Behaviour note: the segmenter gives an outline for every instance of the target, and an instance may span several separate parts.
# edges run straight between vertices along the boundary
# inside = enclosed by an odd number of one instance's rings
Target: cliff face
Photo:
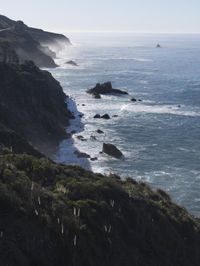
[[[77,266],[131,266],[135,265],[142,266],[153,266],[157,265],[168,266],[189,266],[199,265],[200,257],[200,223],[183,209],[172,203],[168,195],[161,190],[153,191],[146,185],[132,180],[121,181],[115,176],[106,177],[88,172],[78,167],[63,166],[54,164],[45,159],[39,159],[25,155],[11,155],[0,155],[0,257],[1,265],[40,266],[64,266],[68,265]]]
[[[59,49],[59,50],[68,45],[70,45],[70,40],[63,35],[47,32],[39,29],[31,28],[26,25],[21,21],[14,21],[4,16],[0,16],[0,42],[7,42],[11,48],[15,51],[18,56],[21,63],[27,60],[33,60],[37,66],[42,67],[47,67],[49,68],[53,67],[57,67],[53,59],[56,55],[55,52],[50,49],[51,46],[54,50]]]
[[[48,155],[48,147],[50,149],[57,145],[62,138],[66,137],[65,129],[69,122],[69,120],[73,116],[67,108],[66,101],[67,97],[64,93],[59,83],[53,78],[51,74],[46,71],[43,71],[38,68],[31,62],[27,62],[24,64],[10,64],[0,63],[0,123],[5,126],[5,127],[14,131],[23,138],[27,140],[40,150],[40,151]]]

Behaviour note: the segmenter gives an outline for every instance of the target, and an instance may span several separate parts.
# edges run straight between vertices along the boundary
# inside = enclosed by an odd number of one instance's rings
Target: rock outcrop
[[[129,94],[125,91],[120,90],[118,89],[114,89],[112,86],[111,82],[107,82],[102,84],[98,83],[97,83],[95,87],[91,89],[87,90],[87,93],[94,95],[108,94],[113,95],[113,94],[118,95],[125,95]]]
[[[69,61],[68,61],[64,64],[67,64],[73,66],[78,66],[78,65],[75,61],[71,60]]]
[[[107,113],[103,115],[102,114],[101,118],[104,119],[108,120],[111,119],[109,115]]]
[[[27,62],[24,64],[10,64],[0,63],[0,124],[13,131],[18,135],[25,139],[39,150],[48,155],[48,149],[55,147],[62,139],[66,137],[66,133],[65,129],[73,115],[71,113],[67,108],[67,104],[66,103],[67,97],[64,93],[59,83],[53,78],[51,74],[46,71],[42,71],[31,62]]]
[[[115,145],[107,143],[108,144],[104,143],[103,144],[103,149],[102,151],[107,154],[118,159],[122,158],[123,156],[122,152],[118,149]]]
[[[61,49],[65,46],[70,44],[70,40],[63,35],[47,32],[39,29],[31,28],[26,25],[21,21],[15,21],[8,18],[4,16],[0,15],[0,43],[5,43],[6,42],[9,46],[18,56],[20,63],[22,63],[27,60],[33,61],[37,66],[42,67],[52,68],[57,66],[53,59],[56,55],[55,52],[57,51],[56,48]],[[50,49],[54,49],[54,53],[52,50]]]

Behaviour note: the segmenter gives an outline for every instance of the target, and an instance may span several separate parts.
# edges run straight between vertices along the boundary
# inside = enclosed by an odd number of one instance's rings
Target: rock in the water
[[[71,134],[75,134],[76,132],[77,131],[73,130],[72,129]]]
[[[101,118],[100,114],[96,114],[93,118],[98,119],[96,118],[100,119]]]
[[[103,134],[105,133],[101,130],[99,128],[96,132],[99,134]]]
[[[125,95],[129,94],[125,91],[124,91],[117,89],[113,89],[112,86],[111,82],[107,82],[102,84],[98,83],[97,83],[95,87],[91,89],[87,90],[87,93],[94,95],[107,94],[109,94],[114,95],[112,94],[121,95]]]
[[[78,135],[77,138],[78,139],[82,141],[87,141],[87,139],[85,139],[82,135]]]
[[[99,159],[96,157],[90,159],[91,161],[95,161]]]
[[[108,144],[104,143],[103,144],[103,152],[109,155],[118,159],[120,159],[123,155],[122,153],[115,145],[107,143]]]
[[[134,97],[132,98],[131,99],[132,102],[136,102],[137,101]]]
[[[91,140],[97,140],[96,136],[92,135],[90,137]]]
[[[101,95],[97,93],[94,93],[92,94],[95,99],[101,99]]]
[[[119,116],[117,115],[113,115],[114,116],[111,116],[115,118]]]
[[[90,154],[89,156],[87,153],[84,153],[79,151],[75,151],[74,154],[77,155],[78,158],[90,158]]]
[[[158,43],[156,46],[156,48],[161,48],[161,45]]]
[[[101,116],[101,118],[109,120],[107,119],[110,119],[110,116],[107,114],[105,114]]]
[[[78,66],[78,65],[75,61],[71,60],[69,61],[68,61],[64,64],[68,64],[74,66]]]

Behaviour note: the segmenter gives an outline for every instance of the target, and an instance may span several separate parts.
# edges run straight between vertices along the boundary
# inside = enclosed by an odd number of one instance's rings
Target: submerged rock
[[[99,128],[96,132],[99,134],[103,134],[105,133],[101,130]]]
[[[97,161],[99,159],[96,157],[92,158],[89,159],[92,161]]]
[[[125,95],[129,94],[125,91],[120,90],[118,89],[114,89],[112,86],[111,82],[107,82],[102,84],[98,83],[97,83],[95,87],[91,89],[87,90],[87,93],[94,95],[107,94],[109,94],[114,95],[112,94],[121,95]]]
[[[97,140],[96,136],[92,135],[90,136],[90,140]]]
[[[92,94],[95,99],[101,99],[101,95],[97,93],[94,93]]]
[[[109,143],[105,144],[107,143],[103,143],[103,152],[109,155],[118,159],[121,159],[119,158],[123,157],[123,155],[121,151],[114,145]]]
[[[87,139],[86,139],[81,135],[75,136],[78,137],[76,138],[82,141],[87,141]]]
[[[74,66],[78,66],[78,65],[75,61],[71,60],[69,61],[68,61],[64,64],[68,64]]]
[[[98,119],[100,119],[101,118],[100,114],[96,114],[93,118]]]
[[[107,114],[105,114],[100,117],[103,119],[107,119],[107,120],[111,119],[109,115]]]
[[[87,153],[84,153],[79,151],[75,151],[74,154],[77,155],[78,158],[90,158],[90,154],[89,156]]]
[[[134,97],[132,98],[131,99],[132,102],[136,102],[137,101]]]

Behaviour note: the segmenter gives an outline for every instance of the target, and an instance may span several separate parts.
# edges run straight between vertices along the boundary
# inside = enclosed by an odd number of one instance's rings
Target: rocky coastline
[[[170,196],[160,189],[154,190],[144,183],[128,178],[123,180],[118,176],[111,174],[107,176],[93,173],[78,166],[71,166],[53,162],[48,157],[63,139],[70,139],[66,131],[66,127],[70,128],[70,120],[78,116],[80,121],[82,114],[72,112],[69,99],[64,93],[58,81],[54,79],[50,73],[38,68],[39,63],[30,61],[24,62],[10,40],[7,44],[1,35],[10,36],[10,32],[23,28],[23,36],[29,36],[37,42],[49,43],[55,35],[38,30],[29,28],[21,22],[14,22],[1,15],[0,20],[0,28],[7,29],[0,32],[0,264],[12,266],[45,266],[69,265],[74,266],[128,266],[132,265],[145,266],[153,266],[157,265],[168,266],[198,266],[200,259],[200,221],[181,207],[172,202]],[[103,147],[103,152],[119,158],[123,156],[122,152],[107,142]],[[75,152],[79,156],[89,157],[87,154]],[[50,59],[55,55],[48,49]],[[97,129],[97,134],[103,134],[103,130]],[[56,35],[56,39],[63,40],[62,36]],[[106,92],[98,91],[99,95]]]

